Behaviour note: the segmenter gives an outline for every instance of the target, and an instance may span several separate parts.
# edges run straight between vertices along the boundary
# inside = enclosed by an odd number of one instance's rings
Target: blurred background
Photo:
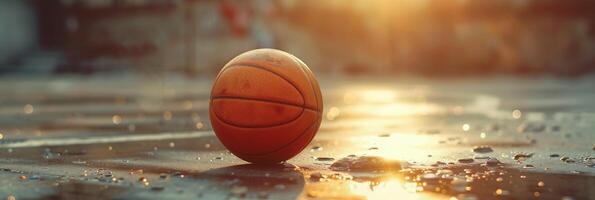
[[[12,0],[0,0],[0,74],[40,74],[73,73],[81,74],[130,72],[134,74],[175,73],[191,77],[203,74],[213,75],[231,58],[244,51],[256,48],[275,48],[285,50],[299,57],[318,73],[357,75],[366,74],[409,74],[429,76],[456,76],[510,74],[523,76],[548,75],[575,77],[593,72],[595,68],[595,2],[588,0],[500,0],[482,1],[460,0],[272,0]]]

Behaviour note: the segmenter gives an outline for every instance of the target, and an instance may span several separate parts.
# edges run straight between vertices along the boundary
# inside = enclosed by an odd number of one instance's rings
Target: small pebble
[[[477,146],[473,148],[473,152],[478,153],[488,153],[493,152],[493,149],[491,147],[487,146]]]
[[[551,154],[550,157],[559,157],[561,155],[557,154]]]
[[[310,179],[314,181],[319,181],[327,178],[327,176],[322,174],[323,173],[318,172],[314,172],[316,173],[312,173],[310,176]]]
[[[474,159],[470,158],[462,158],[464,159],[459,159],[458,162],[463,163],[473,163],[474,161]]]
[[[567,163],[572,163],[576,162],[576,161],[569,157],[565,156],[563,157],[561,157],[560,160]]]
[[[516,160],[524,160],[528,158],[531,158],[533,155],[533,153],[528,154],[522,153],[517,153],[519,154],[515,154],[513,158]]]
[[[490,159],[489,159],[484,163],[488,166],[496,166],[500,164],[500,161],[498,159],[492,158]]]
[[[529,164],[526,165],[522,167],[525,168],[527,169],[530,168],[534,168],[534,166]]]
[[[161,173],[160,176],[161,179],[166,179],[168,175],[164,173]]]
[[[330,157],[318,157],[314,159],[317,161],[331,161],[335,160],[334,158]]]

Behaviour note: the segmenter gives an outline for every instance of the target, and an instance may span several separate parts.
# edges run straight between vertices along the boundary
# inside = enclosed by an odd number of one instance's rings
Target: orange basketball
[[[314,75],[304,63],[294,56],[283,51],[271,49],[258,49],[243,53],[233,59],[223,67],[216,78],[212,89],[209,110],[212,126],[217,136],[224,146],[241,159],[255,163],[276,163],[287,160],[301,152],[312,140],[321,123],[322,101],[320,89]]]

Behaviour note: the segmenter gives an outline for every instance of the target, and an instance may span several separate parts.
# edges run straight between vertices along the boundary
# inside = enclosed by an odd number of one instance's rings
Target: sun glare
[[[399,199],[441,199],[438,196],[426,193],[420,193],[416,192],[416,187],[417,187],[415,183],[404,183],[400,181],[396,177],[388,180],[384,180],[380,182],[369,181],[363,182],[354,182],[351,186],[351,191],[355,194],[363,196],[369,200]]]

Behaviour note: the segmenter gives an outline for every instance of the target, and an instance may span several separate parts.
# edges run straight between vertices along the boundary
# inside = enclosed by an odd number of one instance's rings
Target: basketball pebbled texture
[[[308,145],[315,135],[321,123],[322,99],[319,86],[313,74],[307,66],[295,56],[279,50],[269,49],[256,49],[237,56],[224,66],[218,74],[212,89],[209,110],[212,126],[217,136],[224,146],[235,155],[246,161],[254,163],[276,163],[287,160],[298,154]]]

